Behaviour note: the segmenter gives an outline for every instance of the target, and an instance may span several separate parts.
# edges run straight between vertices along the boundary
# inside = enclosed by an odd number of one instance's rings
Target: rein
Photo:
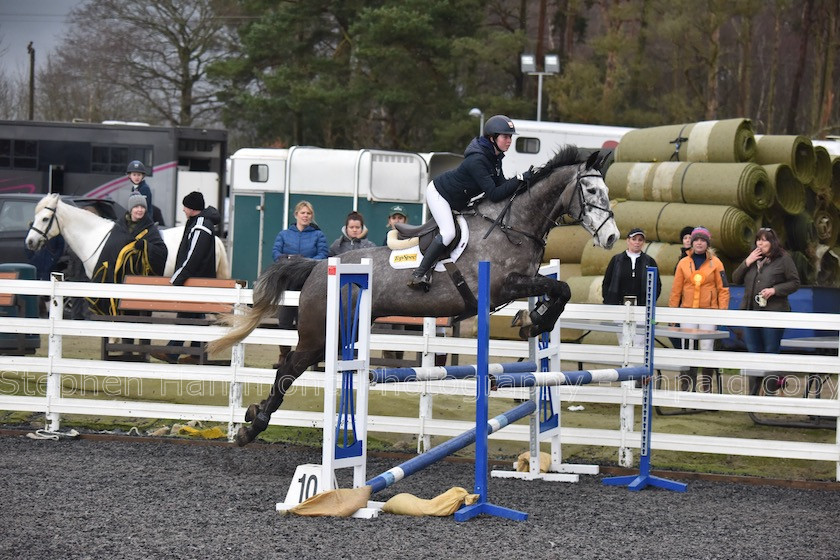
[[[566,224],[558,219],[554,219],[543,212],[539,213],[555,226],[581,224],[588,208],[605,211],[606,216],[599,226],[591,233],[595,236],[614,215],[612,210],[587,201],[583,192],[583,180],[590,177],[602,178],[600,174],[596,173],[583,174],[578,172],[576,176],[575,189],[579,202],[579,212],[570,224]],[[495,219],[476,211],[480,217],[493,223],[482,238],[486,239],[496,226],[505,234],[509,242],[515,245],[522,245],[521,241],[515,241],[511,239],[510,232],[521,235],[533,240],[540,247],[546,247],[546,238],[539,238],[532,234],[513,227],[505,223],[504,219],[508,214],[513,202],[520,193],[529,191],[531,184],[523,183],[524,187],[517,190],[509,199],[502,211]]]

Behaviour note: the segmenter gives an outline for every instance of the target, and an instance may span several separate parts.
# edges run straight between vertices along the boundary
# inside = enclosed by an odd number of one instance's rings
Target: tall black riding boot
[[[431,269],[437,261],[446,252],[446,245],[443,243],[441,235],[437,235],[427,249],[421,262],[417,269],[413,272],[410,280],[406,285],[413,289],[422,289],[428,292],[431,282]]]

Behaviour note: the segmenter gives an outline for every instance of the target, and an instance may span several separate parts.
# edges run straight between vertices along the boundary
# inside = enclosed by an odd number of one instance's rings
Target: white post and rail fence
[[[0,356],[0,410],[44,413],[48,429],[59,430],[63,415],[83,415],[227,423],[230,436],[235,433],[252,398],[242,393],[247,386],[272,384],[276,372],[269,367],[245,367],[249,345],[295,345],[296,332],[259,327],[233,349],[229,365],[194,365],[69,358],[63,357],[63,348],[77,337],[118,337],[210,341],[222,335],[225,327],[100,321],[78,321],[63,318],[64,298],[84,296],[226,303],[241,307],[252,303],[251,289],[88,284],[63,281],[56,277],[51,281],[0,279],[0,293],[49,297],[49,318],[3,317],[0,332],[41,335],[47,342],[46,356]],[[804,383],[816,377],[822,382],[819,398],[748,395],[746,376],[728,376],[724,393],[683,392],[672,386],[654,391],[655,407],[819,418],[835,429],[832,442],[816,443],[796,437],[803,432],[792,427],[784,440],[776,440],[657,432],[654,418],[651,445],[656,450],[825,461],[835,463],[835,479],[840,481],[840,401],[837,383],[840,361],[837,355],[808,353],[758,354],[727,351],[701,352],[660,347],[656,352],[655,370],[678,371],[686,366],[748,370],[770,370],[780,375],[791,374],[789,383]],[[371,399],[380,394],[415,395],[420,402],[418,417],[368,416],[368,431],[414,436],[427,448],[430,436],[453,437],[470,428],[471,422],[432,416],[431,402],[435,395],[455,395],[469,400],[476,396],[473,380],[373,385]],[[642,404],[642,391],[627,383],[558,387],[562,402],[618,404],[616,429],[562,427],[562,444],[617,447],[622,465],[641,442],[633,420],[633,411]],[[828,347],[840,341],[840,314],[699,310],[656,308],[657,324],[695,323],[725,326],[776,326],[832,332],[839,340],[828,337]],[[422,334],[371,334],[371,350],[399,350],[424,353],[426,364],[433,363],[434,353],[457,354],[464,363],[473,361],[478,347],[474,337],[435,336],[434,321],[428,321]],[[559,324],[592,325],[594,330],[625,331],[643,327],[644,308],[569,303]],[[641,365],[644,360],[643,349],[618,346],[617,340],[611,344],[560,343],[561,359],[568,364]],[[184,404],[151,400],[149,393],[133,401],[127,395],[140,394],[144,380],[152,380],[164,390],[191,390],[197,397],[215,382],[227,387],[225,404]],[[287,402],[271,417],[271,425],[322,428],[323,412],[290,409]],[[511,361],[530,358],[528,341],[490,340],[490,353],[494,360]],[[495,439],[528,443],[529,425],[521,422],[490,436]],[[323,390],[322,372],[308,371],[297,380],[291,391]],[[527,387],[492,391],[492,399],[529,399]],[[98,394],[86,398],[84,391],[67,391],[69,385],[97,377]],[[528,307],[526,302],[514,303],[497,313],[508,316]],[[289,292],[283,304],[297,305],[297,292]]]

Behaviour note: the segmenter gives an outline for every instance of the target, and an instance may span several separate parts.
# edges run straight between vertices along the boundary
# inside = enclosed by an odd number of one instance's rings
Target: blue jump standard
[[[686,484],[655,476],[650,474],[651,436],[653,382],[652,384],[654,343],[653,334],[653,326],[655,322],[655,312],[656,288],[658,280],[657,269],[653,267],[647,267],[646,297],[646,337],[645,366],[649,373],[643,380],[642,428],[641,432],[640,474],[605,478],[603,484],[617,486],[626,485],[630,491],[638,491],[648,486],[652,486],[684,493],[687,488]]]
[[[490,280],[490,262],[480,261],[478,271],[478,304],[477,308],[478,326],[477,338],[476,425],[482,426],[487,424],[489,393],[490,389],[489,368],[489,340],[490,336],[489,319],[490,296],[489,292]],[[475,504],[463,507],[454,513],[454,519],[459,522],[466,521],[483,514],[519,521],[527,520],[528,514],[524,512],[502,507],[488,502],[487,491],[489,480],[488,451],[488,440],[486,431],[476,438],[475,455],[475,476],[474,493],[480,497]],[[528,401],[533,403],[536,411],[536,403]]]

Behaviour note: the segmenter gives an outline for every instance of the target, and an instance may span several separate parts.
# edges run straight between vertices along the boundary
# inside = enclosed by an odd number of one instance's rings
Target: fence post
[[[63,296],[55,294],[58,282],[63,281],[63,273],[51,273],[51,291],[49,311],[50,328],[48,338],[48,361],[46,387],[46,408],[45,413],[48,431],[58,431],[60,427],[60,413],[50,411],[52,402],[61,398],[61,382],[60,373],[55,370],[55,361],[62,359],[62,336],[56,333],[56,323],[63,321],[63,310],[64,306]]]
[[[236,420],[236,413],[242,406],[242,384],[238,379],[238,372],[240,368],[244,367],[244,344],[240,341],[231,348],[231,360],[230,365],[231,377],[229,389],[229,400],[230,416],[227,429],[228,441],[233,442],[240,425]],[[244,312],[244,305],[242,301],[242,287],[238,282],[235,287],[236,291],[236,302],[233,309],[234,315],[241,316]]]

